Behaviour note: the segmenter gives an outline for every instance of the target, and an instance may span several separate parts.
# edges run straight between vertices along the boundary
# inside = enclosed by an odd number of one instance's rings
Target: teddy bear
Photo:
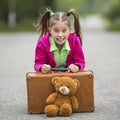
[[[80,82],[76,79],[71,78],[71,77],[64,76],[62,77],[53,77],[51,82],[55,89],[55,92],[49,95],[47,99],[46,100],[46,104],[47,104],[44,109],[44,113],[49,117],[53,117],[58,115],[63,116],[69,116],[73,113],[72,112],[78,109],[78,101],[75,95],[75,94],[77,90],[80,86]]]

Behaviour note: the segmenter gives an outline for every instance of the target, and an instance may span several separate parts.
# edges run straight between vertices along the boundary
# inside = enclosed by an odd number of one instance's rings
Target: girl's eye
[[[63,30],[63,32],[66,32],[68,30]]]
[[[57,33],[60,31],[58,30],[53,30]]]

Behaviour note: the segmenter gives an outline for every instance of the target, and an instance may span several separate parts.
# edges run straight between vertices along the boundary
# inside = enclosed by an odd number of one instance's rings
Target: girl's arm
[[[66,64],[68,67],[72,64],[73,64],[79,67],[79,70],[83,70],[85,66],[85,61],[84,54],[82,49],[82,45],[81,45],[79,37],[76,36],[76,34],[72,33],[69,35],[68,41],[69,39],[70,50],[71,48],[69,55],[67,59]],[[77,67],[76,68],[77,70]]]
[[[79,70],[83,70],[85,66],[85,61],[84,54],[80,41],[78,37],[77,36],[74,42],[73,51],[73,57],[72,55],[73,59],[73,64],[77,65],[79,68]]]
[[[47,62],[46,59],[47,61],[46,56],[45,49],[44,48],[40,41],[37,43],[37,45],[35,51],[35,58],[34,63],[35,61],[34,66],[35,71],[40,72],[43,64],[45,64]]]

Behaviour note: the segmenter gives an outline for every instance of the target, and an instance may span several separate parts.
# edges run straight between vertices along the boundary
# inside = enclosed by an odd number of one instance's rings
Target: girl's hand
[[[51,71],[51,66],[46,64],[43,64],[41,70],[42,73],[47,73]]]
[[[76,72],[80,71],[79,70],[79,67],[77,65],[71,64],[70,64],[68,68],[68,72],[70,72],[70,71],[75,73]]]

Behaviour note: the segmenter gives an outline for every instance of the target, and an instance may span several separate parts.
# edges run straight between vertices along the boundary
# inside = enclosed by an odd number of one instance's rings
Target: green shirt
[[[51,36],[50,37],[50,45],[51,43],[50,51],[53,53],[54,57],[57,67],[60,67],[58,68],[62,67],[66,67],[66,59],[69,53],[70,49],[69,45],[68,40],[66,40],[60,52],[55,43],[55,42]]]

